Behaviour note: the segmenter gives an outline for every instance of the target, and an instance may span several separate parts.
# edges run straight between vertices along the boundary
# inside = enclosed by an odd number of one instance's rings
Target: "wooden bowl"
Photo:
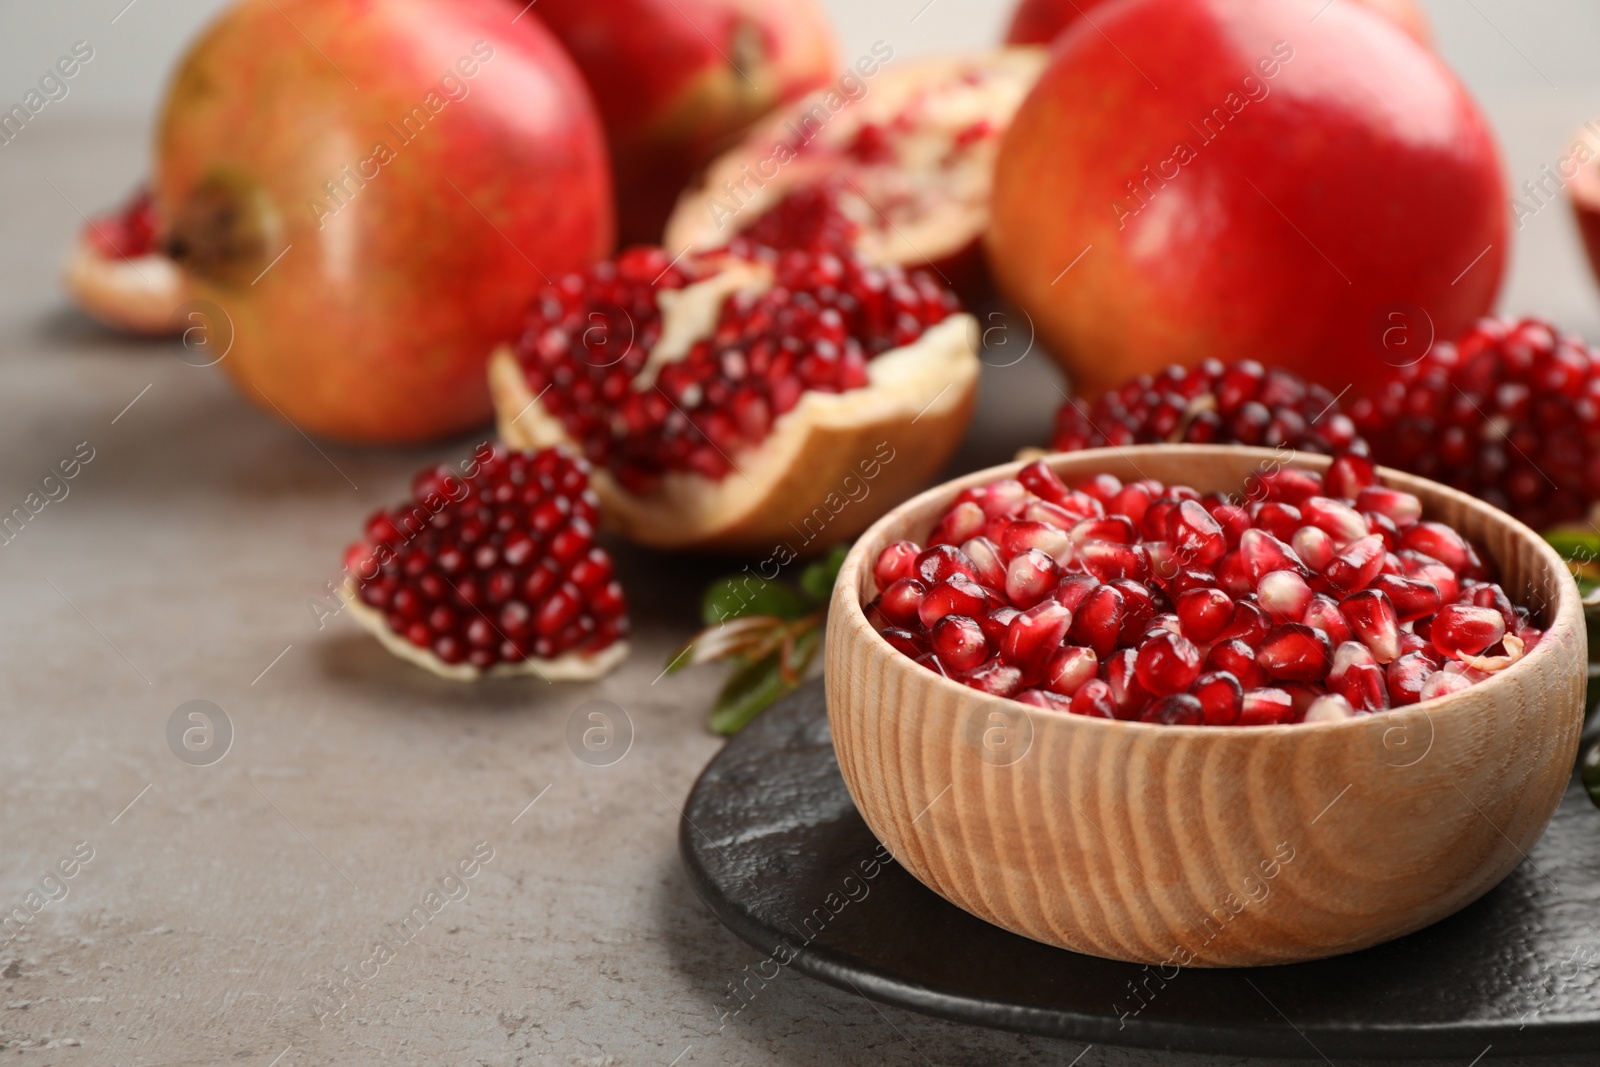
[[[1556,552],[1532,531],[1495,508],[1446,487],[1383,468],[1381,481],[1421,497],[1427,515],[1465,533],[1496,560],[1507,594],[1534,609],[1547,634],[1523,661],[1466,691],[1417,705],[1336,723],[1234,728],[1164,726],[1055,713],[992,697],[937,675],[892,649],[869,625],[862,607],[875,594],[870,563],[894,539],[921,540],[960,489],[1016,475],[1016,463],[970,475],[909,500],[868,529],[851,551],[835,588],[827,632],[826,691],[835,750],[848,788],[869,827],[911,873],[946,900],[996,925],[1045,943],[1108,958],[1156,965],[1157,984],[1183,966],[1228,967],[1303,961],[1361,949],[1418,930],[1476,901],[1521,862],[1556,810],[1572,772],[1583,714],[1587,638],[1577,589]],[[1286,460],[1270,450],[1183,445],[1094,450],[1045,458],[1069,484],[1098,472],[1238,493],[1250,474]],[[1328,461],[1306,455],[1293,463],[1320,470]]]

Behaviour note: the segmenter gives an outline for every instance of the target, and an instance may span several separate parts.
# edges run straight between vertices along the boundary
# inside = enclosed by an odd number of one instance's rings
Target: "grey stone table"
[[[56,281],[57,260],[84,212],[116,199],[143,169],[145,130],[62,112],[0,151],[0,509],[20,503],[61,460],[93,451],[62,499],[49,503],[0,552],[0,913],[35,903],[38,913],[0,946],[0,1056],[26,1064],[404,1063],[590,1065],[1080,1064],[1084,1067],[1241,1062],[1047,1041],[937,1022],[785,973],[734,1018],[729,985],[757,955],[719,925],[692,894],[676,853],[678,805],[719,742],[702,725],[715,674],[657,677],[667,655],[694,628],[694,597],[716,566],[619,551],[638,626],[634,657],[609,679],[583,687],[512,681],[467,688],[433,679],[392,658],[344,618],[320,627],[311,608],[366,513],[398,497],[419,464],[467,453],[470,438],[423,450],[358,450],[310,440],[243,402],[216,372],[182,364],[165,344],[117,340],[67,310]],[[1564,215],[1551,209],[1524,232],[1508,307],[1541,310],[1599,336],[1600,314]],[[1054,373],[1038,355],[986,371],[980,422],[956,464],[965,469],[1000,460],[1043,433],[1057,398]],[[596,697],[623,707],[636,733],[628,755],[608,767],[580,763],[566,741],[573,709]],[[1515,174],[1533,175],[1577,120],[1509,100],[1497,112]],[[168,744],[169,719],[191,699],[222,707],[234,732],[227,756],[207,767],[182,762]],[[396,932],[429,893],[436,911]]]

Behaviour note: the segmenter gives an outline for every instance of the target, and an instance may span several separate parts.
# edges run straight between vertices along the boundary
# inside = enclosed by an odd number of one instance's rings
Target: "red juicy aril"
[[[760,249],[741,242],[739,255],[673,257],[659,248],[636,248],[586,271],[563,276],[539,291],[520,339],[492,360],[491,383],[503,439],[522,448],[568,443],[592,461],[607,522],[639,541],[663,547],[711,547],[766,551],[801,538],[809,549],[848,538],[922,484],[948,460],[970,415],[977,374],[974,323],[958,312],[954,296],[925,273],[868,265],[856,256]]]
[[[1334,394],[1284,369],[1267,369],[1253,360],[1226,364],[1211,358],[1190,369],[1175,365],[1154,376],[1140,375],[1091,403],[1071,398],[1059,409],[1051,448],[1056,451],[1150,443],[1230,443],[1275,447],[1281,445],[1318,454],[1364,453],[1368,450],[1350,417],[1340,411]]]
[[[159,335],[172,331],[172,314],[187,297],[188,290],[176,266],[161,252],[159,218],[149,189],[140,189],[116,212],[94,218],[85,225],[65,265],[64,280],[74,301],[88,314],[113,329],[141,335]]]
[[[725,247],[738,233],[768,245],[833,250],[852,248],[871,262],[912,266],[933,264],[960,288],[981,287],[984,270],[978,242],[989,220],[989,196],[1000,138],[1045,64],[1045,50],[1035,47],[1007,48],[955,57],[888,63],[894,51],[881,43],[833,86],[777,112],[709,167],[702,181],[682,194],[662,240],[669,249]]]
[[[1357,401],[1351,411],[1379,462],[1457,487],[1506,510],[1538,529],[1582,518],[1600,495],[1600,370],[1594,350],[1581,339],[1542,321],[1485,319],[1454,343],[1438,343],[1419,361],[1400,370],[1397,377],[1374,396]]]
[[[558,448],[527,454],[485,444],[457,470],[445,465],[418,473],[410,502],[371,516],[363,539],[347,549],[345,598],[353,615],[396,654],[442,676],[466,680],[489,674],[532,674],[550,680],[595,678],[626,657],[626,602],[608,554],[593,541],[600,503],[588,484],[588,463]]]
[[[1543,636],[1526,609],[1513,605],[1474,546],[1450,528],[1424,519],[1417,497],[1376,484],[1371,461],[1347,455],[1325,475],[1291,467],[1252,478],[1252,499],[1233,499],[1147,480],[1126,483],[1103,474],[1070,488],[1043,462],[1028,464],[1013,478],[962,491],[921,544],[898,541],[881,550],[872,572],[879,591],[867,614],[895,649],[931,669],[988,693],[1074,714],[1174,725],[1254,725],[1335,721],[1449,694],[1513,665]]]

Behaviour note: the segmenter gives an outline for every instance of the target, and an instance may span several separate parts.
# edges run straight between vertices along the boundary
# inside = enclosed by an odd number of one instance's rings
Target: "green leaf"
[[[1560,528],[1546,532],[1542,535],[1560,554],[1564,559],[1581,563],[1600,562],[1600,535],[1591,530],[1568,528]]]
[[[716,580],[707,589],[702,602],[702,619],[705,626],[714,626],[735,618],[765,615],[791,620],[807,614],[813,607],[789,585],[750,575],[737,575]]]
[[[799,579],[801,589],[816,602],[826,602],[830,597],[839,572],[848,553],[848,546],[842,545],[832,550],[829,555],[808,565],[803,571]]]
[[[738,731],[789,689],[781,675],[779,653],[775,652],[759,660],[742,665],[729,676],[713,707],[710,720],[711,729],[719,734],[730,735]]]

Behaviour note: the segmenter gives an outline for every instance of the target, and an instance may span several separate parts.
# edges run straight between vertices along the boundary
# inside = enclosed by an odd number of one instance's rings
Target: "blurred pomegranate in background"
[[[614,164],[619,226],[624,243],[657,243],[679,193],[711,158],[766,113],[832,81],[837,74],[834,41],[826,15],[814,0],[580,0],[542,0],[531,10],[554,32],[578,65],[598,102]]]
[[[1129,0],[1106,8],[1095,32],[1070,33],[1053,50],[1051,64],[1018,113],[1000,151],[987,250],[1001,292],[1025,309],[1082,394],[1091,396],[1130,377],[1214,356],[1283,366],[1334,390],[1373,388],[1432,339],[1456,336],[1493,305],[1508,252],[1506,194],[1496,147],[1484,116],[1453,74],[1431,53],[1389,23],[1347,4],[1335,4],[1311,27],[1299,9],[1276,0]]]
[[[509,20],[503,0],[387,0],[383,3],[331,4],[308,0],[245,0],[228,9],[185,56],[170,87],[159,125],[156,200],[168,218],[167,250],[183,269],[195,297],[215,303],[232,323],[231,347],[221,362],[248,395],[308,431],[363,443],[418,441],[455,433],[485,422],[491,409],[485,370],[491,348],[516,331],[540,282],[608,254],[614,237],[610,179],[601,127],[583,80],[555,40],[534,19]]]
[[[1008,44],[1050,44],[1064,30],[1088,13],[1105,5],[1109,0],[1021,0],[1014,12],[1006,38]],[[1390,18],[1421,44],[1432,47],[1432,35],[1430,23],[1422,8],[1413,0],[1350,0],[1350,2]],[[1317,14],[1317,6],[1302,5],[1308,19]],[[1317,0],[1318,5],[1338,0]],[[1096,21],[1099,16],[1091,16],[1089,21]]]

